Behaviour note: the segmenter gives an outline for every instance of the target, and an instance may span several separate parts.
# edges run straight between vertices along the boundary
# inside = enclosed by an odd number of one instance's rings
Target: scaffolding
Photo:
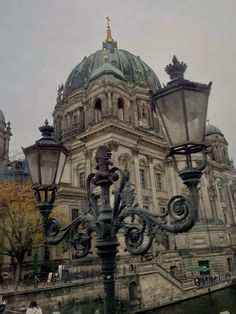
[[[0,182],[8,181],[21,182],[25,182],[29,177],[29,170],[27,162],[24,158],[21,153],[17,152],[13,152],[12,154],[11,152],[11,160],[7,163],[0,163]]]

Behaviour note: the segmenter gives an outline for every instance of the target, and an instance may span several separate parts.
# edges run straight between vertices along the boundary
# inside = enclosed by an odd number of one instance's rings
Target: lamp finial
[[[165,69],[165,70],[169,75],[171,79],[171,80],[182,79],[184,78],[184,72],[185,72],[187,67],[186,63],[182,62],[179,62],[176,56],[174,54],[173,56],[172,61],[172,65],[171,63],[166,66]]]
[[[40,132],[41,132],[43,137],[52,137],[52,135],[54,131],[54,127],[49,125],[49,123],[47,119],[45,119],[45,121],[44,125],[39,127]]]

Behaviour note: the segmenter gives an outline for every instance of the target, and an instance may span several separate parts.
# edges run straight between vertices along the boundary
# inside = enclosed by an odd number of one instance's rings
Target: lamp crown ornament
[[[40,132],[41,132],[43,137],[50,137],[48,138],[52,137],[52,135],[54,131],[54,127],[52,125],[51,127],[47,119],[45,119],[44,125],[39,127]]]
[[[168,64],[165,68],[165,70],[168,74],[170,76],[171,80],[183,79],[184,77],[184,72],[186,71],[187,65],[187,64],[183,62],[179,62],[176,56],[174,55],[172,59],[172,63]]]

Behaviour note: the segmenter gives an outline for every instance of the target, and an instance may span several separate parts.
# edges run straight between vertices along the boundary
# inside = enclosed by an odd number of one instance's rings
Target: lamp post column
[[[101,207],[99,208],[99,212],[98,219],[96,223],[97,235],[97,241],[96,246],[98,250],[97,253],[101,259],[101,267],[103,275],[104,293],[104,314],[116,314],[115,305],[115,283],[114,276],[116,268],[116,255],[118,251],[117,248],[119,245],[116,235],[116,232],[113,223],[113,210],[110,205],[110,185],[113,183],[107,178],[102,176],[96,180],[96,185],[99,185],[101,188]]]
[[[115,281],[114,276],[116,268],[116,258],[118,242],[116,236],[113,237],[107,238],[98,237],[97,241],[96,246],[98,250],[97,253],[101,259],[101,267],[103,275],[104,293],[104,314],[116,314],[115,305]]]

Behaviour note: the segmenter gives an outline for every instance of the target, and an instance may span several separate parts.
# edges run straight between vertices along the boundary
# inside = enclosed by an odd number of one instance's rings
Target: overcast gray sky
[[[118,47],[129,51],[139,56],[155,71],[161,82],[167,83],[168,77],[164,70],[165,65],[171,61],[173,54],[189,65],[185,77],[201,83],[213,82],[209,103],[208,115],[211,123],[219,127],[223,132],[229,143],[230,156],[236,161],[236,146],[235,131],[236,107],[234,94],[236,90],[236,69],[235,65],[236,53],[236,0],[148,0],[144,1],[130,0],[0,0],[0,38],[1,42],[0,57],[0,108],[4,113],[6,120],[11,120],[13,136],[10,145],[10,150],[20,149],[31,144],[40,137],[38,126],[42,125],[46,117],[52,122],[51,115],[55,104],[57,87],[59,83],[64,83],[71,71],[83,58],[100,49],[105,38],[106,27],[105,16],[109,15],[112,20],[111,25],[113,37],[118,41]]]

